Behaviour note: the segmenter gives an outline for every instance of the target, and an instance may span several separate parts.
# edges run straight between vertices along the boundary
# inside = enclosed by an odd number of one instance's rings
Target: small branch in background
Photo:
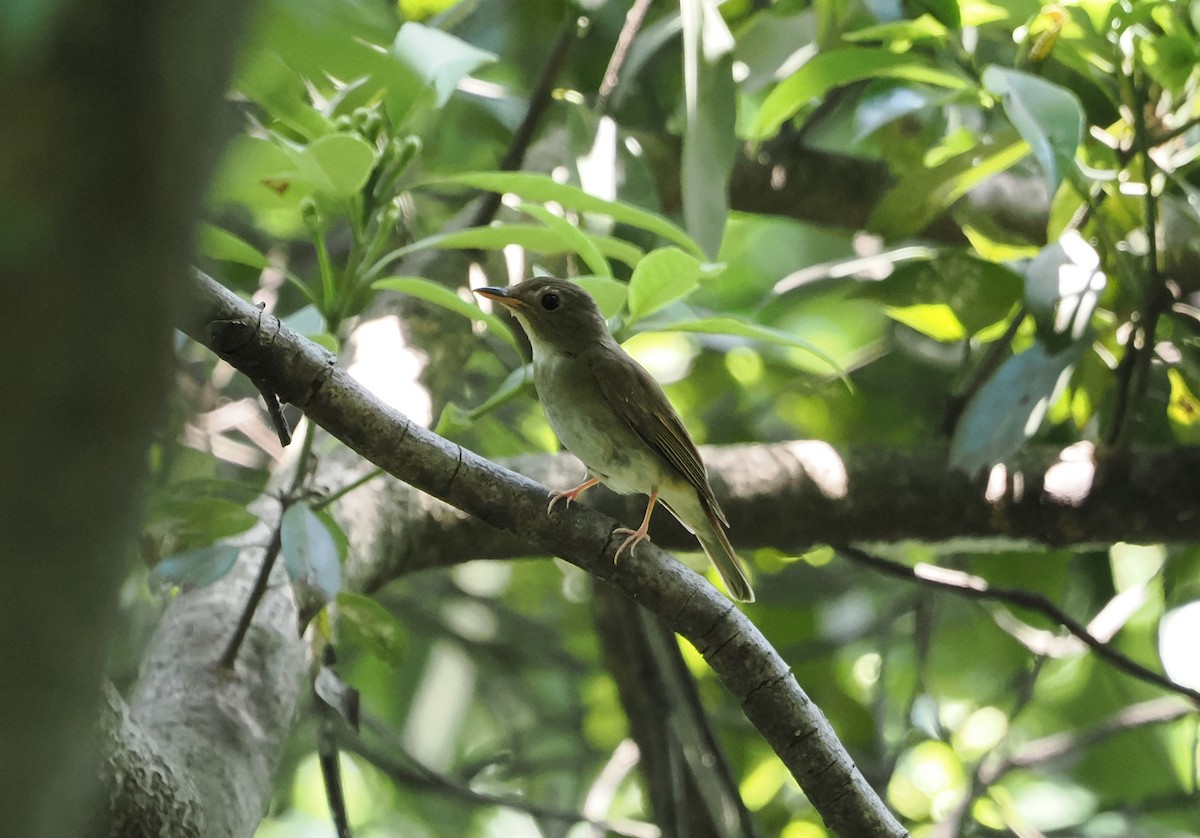
[[[281,508],[279,518],[272,531],[271,537],[265,551],[262,564],[233,634],[219,662],[220,667],[232,670],[242,643],[251,624],[255,613],[267,589],[270,576],[274,565],[281,551],[282,545],[282,529],[283,515],[290,503],[285,497],[281,502]]]
[[[330,812],[338,838],[351,838],[351,832],[340,771],[338,738],[336,722],[338,715],[334,708],[320,694],[314,685],[312,696],[317,718],[318,757]],[[335,662],[333,647],[327,644],[323,652],[323,667],[331,669]]]
[[[630,838],[660,838],[662,832],[653,824],[627,820],[618,822],[589,818],[579,813],[541,805],[519,797],[476,790],[467,783],[429,768],[400,746],[395,732],[381,720],[365,713],[361,715],[362,727],[386,743],[387,754],[381,747],[368,744],[361,734],[346,730],[343,737],[344,748],[360,756],[401,785],[427,789],[449,795],[479,806],[495,806],[526,813],[532,817],[572,825],[578,823],[588,824],[608,834]]]
[[[1002,602],[1038,613],[1059,624],[1086,645],[1099,657],[1132,677],[1184,697],[1200,708],[1200,691],[1174,682],[1169,678],[1134,661],[1092,635],[1088,629],[1044,596],[1027,590],[993,587],[981,578],[958,571],[925,565],[912,567],[873,555],[849,545],[831,545],[836,552],[852,561],[896,578],[954,593],[972,599]]]
[[[543,116],[551,101],[555,83],[563,67],[570,47],[577,37],[577,16],[568,14],[561,27],[530,97],[529,104],[521,123],[515,131],[507,149],[497,168],[501,171],[516,171],[521,168],[525,156]],[[485,226],[493,220],[499,208],[503,195],[490,192],[484,195],[481,203],[466,227]]]
[[[643,24],[652,0],[636,0],[628,11],[599,88],[594,110],[599,115],[606,114],[614,91],[620,79],[620,73],[626,61],[632,41]]]
[[[1029,768],[1061,758],[1090,747],[1119,734],[1145,726],[1168,723],[1193,715],[1196,709],[1174,697],[1166,696],[1126,706],[1089,729],[1075,732],[1069,731],[1057,733],[1025,743],[1005,756],[994,750],[984,762],[979,774],[982,782],[989,785],[1011,770]]]

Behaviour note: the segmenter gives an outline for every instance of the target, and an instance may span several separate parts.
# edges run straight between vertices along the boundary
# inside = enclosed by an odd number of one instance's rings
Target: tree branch
[[[194,309],[182,328],[239,369],[248,370],[355,451],[408,483],[523,538],[610,583],[654,613],[699,650],[791,772],[832,830],[840,834],[859,836],[898,836],[907,834],[862,777],[820,711],[810,702],[781,658],[746,617],[701,578],[650,543],[643,546],[636,559],[615,566],[611,560],[616,522],[582,506],[548,516],[545,512],[546,489],[426,430],[385,405],[354,381],[327,353],[282,326],[274,317],[259,317],[259,312],[207,277],[196,275],[190,287]]]

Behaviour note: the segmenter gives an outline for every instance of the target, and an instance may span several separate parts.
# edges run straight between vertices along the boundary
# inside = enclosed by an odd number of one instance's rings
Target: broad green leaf
[[[1082,354],[1087,343],[1079,341],[1052,355],[1043,343],[1036,342],[1029,349],[1006,360],[968,403],[961,417],[951,442],[950,466],[972,475],[997,463],[1005,463],[1037,432],[1050,405],[1065,385],[1074,364]]]
[[[630,325],[665,306],[690,294],[699,284],[702,266],[696,258],[676,248],[668,247],[652,251],[639,262],[630,280],[628,294]]]
[[[497,223],[490,226],[473,228],[430,236],[389,254],[389,260],[396,259],[426,248],[499,250],[508,245],[517,245],[533,252],[550,255],[572,251],[570,247],[558,232],[545,226],[530,224],[507,224]],[[644,252],[636,246],[610,236],[600,236],[582,232],[603,255],[632,267],[642,258]]]
[[[966,89],[969,83],[961,77],[935,67],[919,57],[894,53],[885,49],[842,48],[821,53],[802,66],[798,71],[778,85],[768,96],[750,127],[748,140],[765,140],[776,134],[781,126],[811,101],[836,87],[864,79],[885,77],[903,79],[956,90]]]
[[[397,291],[440,306],[458,314],[483,323],[499,337],[515,349],[518,344],[510,329],[501,319],[484,311],[471,302],[462,299],[452,290],[433,281],[418,277],[401,277],[397,276],[375,281],[371,286],[376,289]]]
[[[594,274],[601,276],[612,277],[612,268],[595,243],[586,236],[581,230],[566,219],[537,204],[521,203],[518,208],[523,212],[540,221],[557,234],[571,250],[580,256]]]
[[[713,317],[685,321],[669,324],[656,324],[653,331],[664,331],[729,335],[789,347],[798,348],[815,356],[825,363],[849,385],[845,371],[827,354],[812,344],[780,330],[730,317]]]
[[[406,633],[404,627],[396,617],[382,605],[372,598],[348,591],[341,591],[336,596],[337,612],[336,625],[339,641],[363,648],[394,668],[403,662],[406,646]]]
[[[677,245],[699,258],[704,258],[703,250],[682,229],[662,216],[624,203],[597,198],[574,186],[558,183],[546,175],[520,172],[468,172],[432,181],[437,184],[451,183],[501,193],[512,193],[527,201],[555,202],[567,209],[606,215],[618,222],[649,231]]]
[[[173,586],[186,590],[205,587],[218,581],[226,575],[233,566],[239,553],[239,548],[225,544],[213,544],[173,555],[160,561],[150,572],[148,581],[151,586],[157,588]]]
[[[354,134],[329,134],[311,142],[298,158],[298,164],[319,186],[319,191],[338,199],[347,199],[357,194],[365,184],[376,162],[376,151],[366,140]]]
[[[629,294],[629,287],[624,283],[609,277],[587,276],[573,277],[573,281],[585,290],[593,297],[605,318],[615,317],[625,305]]]
[[[443,107],[462,79],[480,67],[497,59],[494,54],[477,48],[439,29],[412,22],[406,22],[400,27],[392,47],[392,53],[418,76],[425,85],[433,91],[435,104],[438,109]]]
[[[917,234],[959,198],[981,182],[1019,162],[1029,151],[1029,146],[1014,134],[995,138],[990,146],[977,148],[952,158],[932,169],[914,168],[902,177],[876,205],[866,227],[890,240]]]
[[[270,265],[266,257],[251,245],[228,231],[209,223],[202,223],[200,231],[200,249],[204,256],[215,260],[232,262],[263,270]]]
[[[337,544],[326,523],[307,504],[294,504],[285,511],[281,524],[281,552],[290,577],[295,581],[305,583],[317,589],[329,600],[336,597],[341,587],[341,569]]]
[[[844,34],[843,39],[853,43],[875,41],[880,41],[891,44],[898,42],[910,42],[924,40],[944,41],[948,33],[947,27],[931,15],[924,14],[914,19],[903,19],[881,23],[869,26]]]
[[[189,549],[196,545],[207,544],[214,540],[244,533],[256,524],[257,518],[247,510],[243,503],[211,494],[197,493],[184,494],[182,490],[177,494],[159,499],[154,508],[154,517],[169,526],[176,547]]]
[[[1007,317],[1021,299],[1023,284],[1021,276],[1006,267],[953,250],[934,253],[933,258],[914,259],[901,264],[883,281],[862,283],[855,296],[882,301],[892,307],[888,312],[889,316],[939,340],[956,340],[975,335]],[[947,309],[948,318],[935,308]]]
[[[733,79],[732,36],[712,0],[681,0],[683,30],[685,127],[682,150],[681,189],[685,222],[689,232],[710,258],[715,258],[720,247],[728,211],[728,183],[738,146],[734,130],[736,121],[736,87]]]
[[[1078,97],[1072,92],[1056,84],[1026,73],[992,65],[986,68],[982,78],[987,90],[1002,99],[1005,111],[1013,125],[1031,148],[1044,173],[1049,195],[1053,196],[1066,173],[1074,164],[1075,154],[1083,137],[1084,113]]]
[[[210,196],[215,201],[234,201],[255,209],[278,209],[295,207],[304,196],[311,193],[313,185],[310,179],[303,175],[293,156],[271,140],[242,134],[231,142],[219,167]]]

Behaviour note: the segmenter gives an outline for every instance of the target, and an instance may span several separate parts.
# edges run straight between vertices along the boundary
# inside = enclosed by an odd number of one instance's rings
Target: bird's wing
[[[727,524],[708,481],[705,467],[697,449],[681,420],[657,381],[618,345],[614,343],[600,345],[585,356],[597,389],[612,408],[643,440],[700,493],[723,524]]]

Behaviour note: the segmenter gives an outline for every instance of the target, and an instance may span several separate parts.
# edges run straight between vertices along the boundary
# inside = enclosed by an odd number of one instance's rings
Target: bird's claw
[[[645,528],[636,530],[621,527],[614,530],[614,534],[623,534],[628,536],[617,549],[614,555],[614,564],[617,563],[622,553],[628,548],[630,556],[633,556],[637,545],[643,541],[651,541],[648,531]]]

